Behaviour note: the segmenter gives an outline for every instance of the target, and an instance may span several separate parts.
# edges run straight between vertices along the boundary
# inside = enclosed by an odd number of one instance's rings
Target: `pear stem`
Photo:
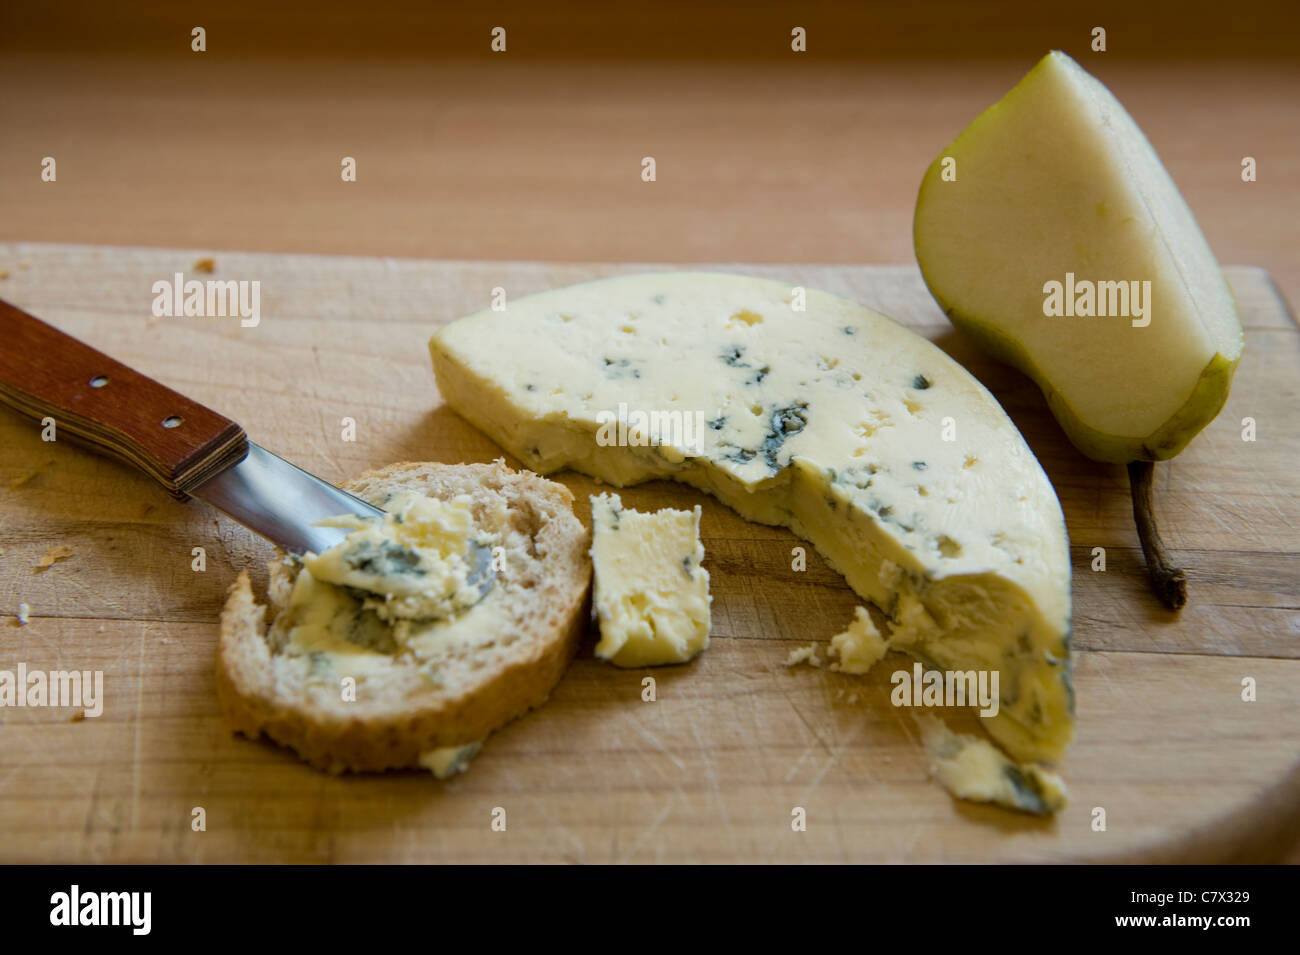
[[[1169,610],[1179,610],[1186,604],[1187,596],[1186,576],[1181,568],[1173,565],[1160,537],[1153,505],[1153,485],[1154,463],[1147,461],[1132,461],[1127,465],[1133,504],[1133,513],[1146,562],[1152,591]]]

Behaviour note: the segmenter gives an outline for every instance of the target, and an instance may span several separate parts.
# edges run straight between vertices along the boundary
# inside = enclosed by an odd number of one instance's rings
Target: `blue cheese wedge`
[[[616,493],[591,497],[593,540],[591,551],[594,574],[594,609],[602,636],[595,650],[596,657],[622,667],[642,667],[686,662],[708,647],[711,622],[708,571],[701,566],[705,551],[699,539],[700,506],[688,511],[665,508],[649,514],[625,507]]]
[[[1050,815],[1065,806],[1067,792],[1060,777],[1034,764],[1018,766],[987,741],[970,735],[954,733],[937,717],[924,714],[917,717],[931,761],[931,771],[937,780],[956,797],[972,801],[985,802],[1036,815]]]
[[[811,542],[863,599],[877,604],[894,622],[890,644],[941,670],[998,669],[1002,696],[998,714],[983,721],[990,734],[1017,760],[1057,761],[1073,736],[1069,651],[1071,573],[1064,519],[1054,491],[1034,456],[999,404],[973,376],[934,345],[876,312],[823,292],[733,275],[680,273],[618,277],[514,300],[505,313],[487,310],[443,327],[429,342],[440,393],[451,406],[532,468],[546,474],[569,466],[619,487],[664,477],[710,492],[750,520],[787,527]]]

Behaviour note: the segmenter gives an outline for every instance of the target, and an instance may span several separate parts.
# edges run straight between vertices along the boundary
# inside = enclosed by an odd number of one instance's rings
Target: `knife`
[[[120,363],[11,304],[0,299],[0,401],[37,420],[53,419],[56,439],[65,434],[145,471],[180,501],[195,496],[289,553],[321,552],[344,539],[349,529],[313,526],[320,520],[347,513],[376,518],[385,512],[311,474],[249,441],[240,425]],[[484,573],[482,553],[475,553],[478,574]]]

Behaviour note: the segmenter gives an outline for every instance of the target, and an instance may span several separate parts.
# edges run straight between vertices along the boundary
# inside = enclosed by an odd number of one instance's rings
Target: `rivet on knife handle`
[[[137,372],[8,303],[0,300],[0,401],[37,420],[52,416],[59,435],[67,434],[146,471],[178,498],[247,455],[248,441],[242,429],[232,421]]]

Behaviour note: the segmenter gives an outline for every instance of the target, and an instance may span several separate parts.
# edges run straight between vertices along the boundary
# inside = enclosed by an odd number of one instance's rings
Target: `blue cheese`
[[[595,650],[596,656],[617,666],[638,667],[687,662],[708,646],[711,621],[708,571],[701,566],[705,551],[699,540],[700,506],[690,511],[667,509],[648,514],[624,507],[618,494],[591,496],[593,537],[594,609],[602,636]]]
[[[408,491],[391,497],[381,518],[341,515],[319,523],[350,529],[344,539],[325,552],[287,559],[296,569],[275,629],[285,656],[309,658],[308,682],[335,687],[340,678],[382,675],[397,655],[405,654],[419,660],[436,660],[487,640],[504,625],[500,602],[485,599],[470,562],[471,549],[491,543],[496,536],[474,525],[468,494],[443,500]],[[464,611],[473,605],[480,608],[473,622],[464,622]],[[436,666],[425,670],[431,685],[439,682]]]
[[[342,541],[320,554],[304,555],[303,565],[316,580],[364,592],[364,607],[374,610],[382,621],[419,620],[450,617],[476,603],[482,594],[470,579],[472,572],[468,557],[473,525],[468,494],[446,501],[407,492],[390,499],[381,518],[345,514],[319,523],[323,526],[352,528]]]
[[[308,681],[335,685],[340,678],[383,674],[397,648],[391,627],[380,619],[374,612],[363,607],[362,600],[344,588],[317,579],[305,567],[298,569],[280,625],[284,634],[284,651],[289,656],[305,656],[309,658]]]
[[[890,646],[872,620],[865,607],[856,607],[854,619],[844,631],[831,638],[829,652],[838,662],[832,663],[831,668],[850,674],[864,674],[885,656]]]
[[[438,779],[447,779],[467,769],[470,762],[478,753],[483,745],[480,741],[464,745],[444,747],[422,753],[419,758],[420,765],[429,770]]]
[[[890,642],[935,669],[999,669],[1001,698],[998,715],[983,721],[991,735],[1017,760],[1061,759],[1073,734],[1069,647],[1071,569],[1063,515],[1051,485],[1024,440],[998,403],[973,376],[933,344],[870,309],[825,293],[734,275],[680,273],[619,277],[514,300],[506,313],[487,310],[441,328],[429,343],[440,392],[450,405],[536,471],[549,473],[569,466],[619,487],[665,477],[710,492],[750,520],[787,527],[811,542],[862,598],[878,605],[895,623]],[[648,426],[611,429],[608,423],[621,413]]]
[[[1065,806],[1067,792],[1060,777],[1034,764],[1016,765],[987,741],[970,735],[953,733],[939,718],[924,714],[917,717],[931,761],[931,773],[953,796],[971,801],[986,802],[1037,815],[1050,815]]]

